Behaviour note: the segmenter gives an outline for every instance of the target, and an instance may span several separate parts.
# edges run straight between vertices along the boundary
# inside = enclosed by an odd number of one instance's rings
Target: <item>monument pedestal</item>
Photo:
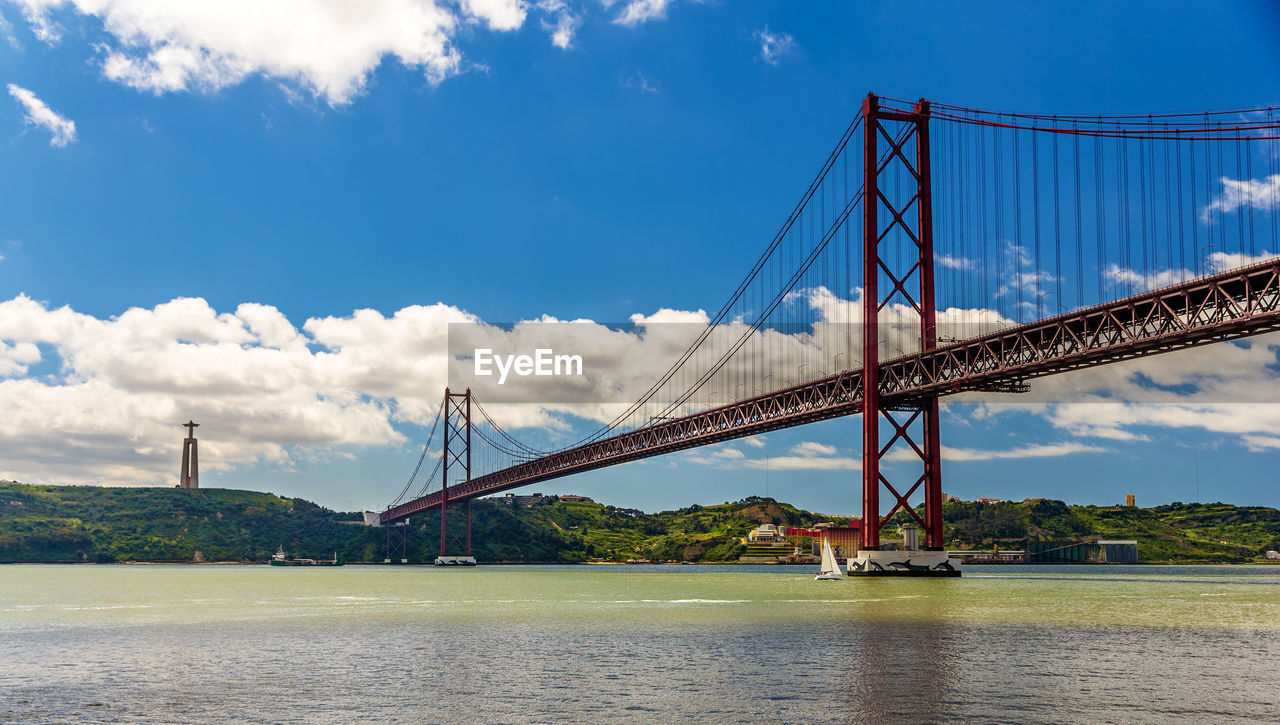
[[[916,550],[894,551],[862,550],[848,560],[847,571],[849,576],[906,576],[949,577],[961,575],[961,561],[950,557],[947,551],[928,551]]]

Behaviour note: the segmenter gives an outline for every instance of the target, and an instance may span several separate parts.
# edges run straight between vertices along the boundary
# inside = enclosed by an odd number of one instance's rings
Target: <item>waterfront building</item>
[[[797,543],[803,538],[811,538],[811,553],[816,556],[820,554],[823,540],[829,540],[838,558],[845,558],[859,552],[861,544],[861,522],[857,519],[849,519],[845,526],[833,523],[821,523],[811,528],[787,527],[784,531],[785,537]]]
[[[748,534],[748,542],[771,542],[780,541],[783,537],[777,527],[772,524],[762,524]]]

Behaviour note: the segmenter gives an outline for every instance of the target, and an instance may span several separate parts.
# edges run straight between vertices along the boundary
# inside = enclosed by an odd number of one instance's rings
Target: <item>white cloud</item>
[[[1211,220],[1214,212],[1231,213],[1243,207],[1252,207],[1264,210],[1280,208],[1280,174],[1274,174],[1266,178],[1257,180],[1251,179],[1236,180],[1224,176],[1220,179],[1223,189],[1201,212],[1201,220],[1207,223]]]
[[[749,467],[757,469],[786,470],[838,470],[861,471],[861,460],[846,457],[804,456],[782,456],[765,459],[751,459],[743,462]]]
[[[1135,293],[1184,282],[1201,275],[1189,269],[1167,269],[1144,272],[1122,267],[1113,263],[1104,268],[1104,278],[1121,287],[1128,287]],[[1213,252],[1204,258],[1204,268],[1212,272],[1221,272],[1248,266],[1272,259],[1277,256],[1266,250],[1262,250],[1259,254],[1253,255],[1240,252]]]
[[[539,0],[536,7],[545,16],[552,20],[542,19],[541,24],[543,29],[549,32],[554,46],[566,50],[572,47],[574,35],[581,22],[581,16],[573,13],[566,0]]]
[[[1214,252],[1208,256],[1208,266],[1212,269],[1219,272],[1248,266],[1272,259],[1277,255],[1263,249],[1260,254],[1254,255],[1243,253]]]
[[[1248,448],[1254,452],[1260,452],[1268,450],[1280,450],[1280,437],[1269,435],[1249,435],[1242,438]]]
[[[760,42],[760,57],[766,63],[772,65],[779,65],[781,57],[788,55],[794,50],[795,44],[792,36],[785,33],[774,33],[767,27],[754,33],[754,38]]]
[[[650,83],[649,79],[640,71],[636,71],[631,73],[619,75],[619,84],[624,88],[638,91],[643,94],[659,94],[661,89]]]
[[[1074,442],[1065,442],[1054,444],[1037,444],[1002,450],[989,450],[941,447],[941,458],[950,461],[974,461],[1056,457],[1081,453],[1096,453],[1107,452],[1106,448]],[[919,459],[912,451],[911,455],[915,461]]]
[[[10,82],[7,86],[9,94],[21,104],[25,112],[24,120],[26,124],[44,128],[51,134],[50,145],[57,147],[63,147],[74,141],[76,137],[75,123],[55,112],[31,91]]]
[[[792,453],[797,455],[820,456],[831,456],[836,454],[837,450],[836,447],[812,441],[805,441],[795,445],[792,449]]]
[[[766,437],[762,435],[758,435],[743,439],[743,442],[748,445],[755,448],[763,448],[766,444]]]
[[[178,423],[192,416],[204,425],[205,465],[219,467],[262,460],[288,465],[290,450],[397,443],[404,439],[391,425],[392,417],[417,420],[432,415],[434,402],[443,386],[442,339],[448,321],[470,319],[462,312],[442,305],[406,308],[390,318],[362,310],[349,317],[310,320],[301,333],[274,307],[244,304],[233,313],[218,313],[201,299],[178,299],[151,309],[133,308],[114,318],[100,319],[64,307],[53,310],[23,295],[0,304],[0,405],[7,411],[0,423],[1,477],[37,481],[106,480],[123,483],[166,481],[171,470]],[[58,372],[37,378],[25,376],[47,345]]]
[[[667,8],[672,4],[672,0],[623,0],[621,9],[614,19],[614,23],[626,26],[634,26],[648,21],[665,17]],[[609,7],[615,4],[616,0],[604,0],[604,6]]]
[[[522,26],[526,17],[528,5],[524,0],[459,0],[459,3],[468,17],[477,21],[483,21],[491,30],[506,31],[516,30]]]
[[[294,323],[273,307],[249,302],[221,314],[201,299],[177,299],[150,309],[134,308],[112,318],[100,318],[18,297],[0,304],[0,456],[0,477],[20,480],[153,482],[171,479],[175,425],[192,416],[204,424],[207,464],[226,466],[266,460],[284,467],[309,455],[339,455],[343,445],[398,445],[405,440],[395,425],[430,423],[448,379],[450,322],[490,329],[473,315],[447,304],[407,307],[389,315],[370,309]],[[1031,394],[1002,398],[1035,404],[1010,406],[991,395],[975,418],[1023,409],[1076,436],[1117,442],[1143,440],[1152,428],[1196,428],[1234,436],[1251,449],[1267,449],[1280,426],[1280,390],[1275,384],[1280,334],[1196,348],[1035,380]],[[632,318],[635,329],[613,329],[585,320],[554,326],[550,341],[546,318],[495,329],[517,351],[541,347],[592,350],[601,374],[588,376],[588,400],[617,402],[546,404],[541,397],[509,400],[503,405],[483,387],[477,394],[490,414],[507,429],[537,427],[566,442],[572,441],[571,416],[607,423],[654,383],[654,363],[676,360],[708,322],[706,312],[665,309]],[[858,357],[857,341],[825,340],[820,325],[833,318],[859,322],[860,306],[820,288],[796,295],[820,320],[813,329],[786,334],[772,329],[756,333],[740,359],[731,359],[682,409],[664,410],[665,402],[639,410],[628,425],[718,405],[760,392],[743,383],[763,368],[780,370],[765,388],[794,383],[788,376],[828,374]],[[721,467],[788,470],[859,470],[859,461],[826,444],[806,440],[779,457],[762,457],[760,436],[687,460]],[[1009,450],[944,449],[944,456],[955,461],[1052,456],[1103,450],[1085,442],[1025,446]],[[671,401],[712,361],[702,355],[661,390],[658,400]],[[736,322],[718,327],[706,343],[708,350],[728,350],[747,327]],[[991,311],[940,310],[940,332]],[[882,310],[885,319],[910,324],[914,311],[891,305]],[[1008,323],[990,312],[993,326]]]
[[[366,0],[357,4],[343,0],[199,0],[20,0],[34,33],[48,44],[58,42],[60,34],[52,12],[68,6],[77,14],[96,19],[111,39],[96,46],[101,54],[101,70],[107,78],[136,89],[158,93],[223,88],[257,75],[293,83],[334,105],[345,104],[364,89],[373,70],[388,58],[420,71],[433,85],[460,71],[463,60],[453,41],[463,24],[478,24],[498,32],[519,29],[527,17],[527,4],[522,0],[461,0],[456,7],[433,0]]]
[[[13,50],[18,51],[22,50],[22,46],[14,33],[12,25],[2,13],[0,13],[0,37],[3,37],[7,43]]]
[[[972,270],[975,266],[975,261],[965,257],[935,253],[935,260],[938,264],[946,268],[962,270]]]
[[[1198,275],[1187,270],[1181,269],[1161,270],[1145,273],[1122,267],[1112,263],[1104,271],[1105,278],[1122,287],[1128,287],[1135,291],[1143,291],[1171,285],[1191,279]]]
[[[731,460],[737,460],[745,458],[745,454],[741,450],[734,448],[720,448],[713,451],[710,455],[711,457],[715,458]]]
[[[580,1],[567,0],[314,0],[9,0],[19,6],[34,36],[51,46],[62,39],[61,22],[89,20],[103,35],[94,45],[102,75],[113,81],[146,92],[216,91],[258,76],[280,83],[286,93],[306,92],[334,106],[347,104],[364,91],[377,67],[389,60],[419,72],[433,85],[476,65],[465,62],[457,40],[473,26],[496,32],[511,32],[523,27],[532,11],[556,48],[570,49],[586,12]],[[615,25],[631,27],[664,17],[673,0],[600,0]],[[656,87],[638,78],[640,91],[656,93]],[[4,20],[0,17],[0,32],[15,42]]]
[[[1008,271],[1001,276],[1006,280],[997,287],[994,296],[997,300],[1013,294],[1020,298],[1020,307],[1030,311],[1036,311],[1051,295],[1047,288],[1048,284],[1059,279],[1050,273],[1038,270],[1035,258],[1026,247],[1008,240],[1002,252],[1001,268]]]
[[[1031,444],[1005,449],[985,449],[959,448],[942,445],[940,451],[943,461],[959,462],[1057,457],[1081,453],[1096,453],[1107,452],[1107,449],[1094,445],[1069,441],[1055,444]],[[885,456],[887,461],[920,463],[921,458],[911,447],[900,444]]]
[[[38,40],[51,45],[61,41],[61,27],[50,18],[46,8],[46,3],[42,0],[14,0],[23,10],[24,17],[28,23],[33,34]]]

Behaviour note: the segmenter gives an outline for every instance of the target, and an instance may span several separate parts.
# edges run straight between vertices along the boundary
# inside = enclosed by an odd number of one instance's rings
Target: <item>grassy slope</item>
[[[1280,548],[1280,510],[1259,507],[1239,507],[1228,504],[1175,504],[1148,509],[1124,507],[1067,506],[1057,501],[1041,500],[1027,503],[978,504],[969,502],[952,502],[945,505],[944,514],[948,527],[948,545],[954,548],[985,548],[997,543],[1008,548],[1019,546],[1029,539],[1068,541],[1094,537],[1138,540],[1139,561],[1240,562],[1257,559],[1268,549]]]
[[[341,523],[358,520],[358,514],[334,512],[301,499],[287,499],[267,493],[221,489],[113,488],[0,484],[0,561],[193,561],[199,553],[207,560],[263,561],[280,546],[294,556],[327,556],[336,551],[346,561],[382,561],[386,530]],[[653,514],[594,503],[560,502],[549,496],[546,504],[515,508],[501,501],[476,500],[472,506],[474,554],[482,561],[574,562],[588,560],[622,561],[637,558],[656,560],[735,561],[744,551],[739,539],[759,523],[808,526],[825,519],[769,499],[752,498],[714,506],[696,506]],[[1249,561],[1280,545],[1280,510],[1222,504],[1179,504],[1151,509],[1072,507],[1056,501],[986,504],[951,502],[944,507],[948,545],[954,548],[1018,547],[1028,539],[1078,540],[1092,536],[1137,539],[1142,561]],[[411,520],[408,554],[410,561],[429,561],[439,549],[439,514],[434,512]],[[464,517],[460,509],[450,512],[450,536],[460,542]]]

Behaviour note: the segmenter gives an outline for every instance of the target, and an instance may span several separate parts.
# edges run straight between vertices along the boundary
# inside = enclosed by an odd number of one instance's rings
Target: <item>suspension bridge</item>
[[[447,390],[415,473],[380,520],[391,525],[431,509],[441,509],[441,555],[447,553],[446,514],[450,506],[466,506],[465,550],[470,553],[470,499],[631,461],[843,416],[862,416],[862,549],[874,558],[884,521],[903,510],[922,527],[928,551],[942,551],[943,535],[939,399],[974,392],[1018,394],[1040,377],[1280,330],[1280,107],[1140,115],[1048,115],[1004,112],[868,96],[792,212],[726,302],[674,361],[655,361],[654,383],[608,421],[571,445],[542,450],[508,431],[471,393]]]

